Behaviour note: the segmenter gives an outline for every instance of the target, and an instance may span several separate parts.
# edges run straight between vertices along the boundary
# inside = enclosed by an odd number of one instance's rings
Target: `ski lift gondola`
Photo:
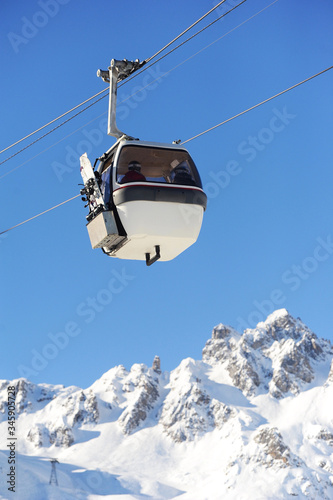
[[[108,72],[99,70],[97,74],[110,83],[110,98],[108,134],[117,137],[117,142],[94,163],[100,162],[94,172],[86,153],[80,157],[81,173],[85,187],[81,191],[84,200],[88,201],[89,211],[87,218],[87,228],[93,248],[102,248],[107,255],[124,259],[145,260],[148,266],[157,260],[166,261],[173,259],[196,241],[200,232],[203,216],[207,201],[196,166],[187,150],[176,143],[168,144],[141,141],[123,134],[116,126],[115,119],[116,85],[118,81],[124,78],[140,67],[139,61],[112,61]]]

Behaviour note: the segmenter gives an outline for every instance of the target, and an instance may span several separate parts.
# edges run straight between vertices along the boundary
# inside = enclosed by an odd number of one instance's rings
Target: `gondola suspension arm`
[[[102,78],[103,81],[110,84],[109,99],[108,128],[108,135],[118,138],[125,137],[132,138],[117,128],[116,119],[117,89],[117,83],[123,80],[145,64],[145,61],[141,62],[137,59],[134,61],[112,59],[108,71],[99,69],[97,72],[97,76]]]

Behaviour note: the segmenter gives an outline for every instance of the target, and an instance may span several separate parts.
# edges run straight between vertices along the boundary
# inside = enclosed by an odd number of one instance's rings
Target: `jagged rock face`
[[[159,388],[160,362],[158,357],[155,357],[153,366],[150,370],[143,364],[134,364],[129,372],[121,365],[112,369],[101,377],[101,379],[91,386],[91,390],[96,391],[104,402],[104,406],[108,406],[111,411],[112,416],[116,419],[124,434],[131,434],[147,419],[150,413],[159,397]]]
[[[33,385],[24,380],[19,380],[17,384],[16,385],[16,404],[17,412],[19,413],[23,411],[28,409],[31,404],[28,400],[27,402],[27,397],[28,391],[33,392]]]
[[[161,374],[161,363],[160,358],[159,356],[155,356],[153,361],[152,368],[157,374]]]
[[[242,390],[246,396],[252,396],[269,390],[272,396],[280,398],[289,393],[298,394],[303,383],[309,383],[313,380],[314,372],[312,361],[324,360],[327,355],[332,352],[332,347],[328,341],[318,339],[315,334],[298,319],[293,318],[286,310],[280,310],[269,316],[265,322],[259,323],[255,329],[247,329],[242,336],[232,328],[220,325],[213,330],[212,339],[207,342],[203,352],[203,360],[211,364],[224,364],[235,386]]]
[[[290,496],[313,499],[323,499],[327,500],[331,498],[331,494],[332,482],[324,476],[320,478],[317,471],[311,470],[305,462],[296,454],[292,452],[290,447],[286,443],[282,435],[276,427],[271,427],[266,425],[257,429],[250,440],[250,445],[247,456],[244,457],[244,461],[256,467],[263,466],[266,470],[273,469],[275,474],[281,474],[281,471],[285,471],[283,476],[287,486],[285,496],[276,495],[277,498],[286,498]],[[330,473],[333,472],[326,460],[318,461],[318,467],[325,469]],[[324,439],[327,437],[327,433],[323,431]],[[256,447],[252,446],[255,442]],[[275,496],[270,497],[268,498],[275,498]],[[287,484],[290,480],[290,485]]]
[[[0,413],[4,414],[6,412],[7,404],[7,398],[5,395],[9,386],[15,387],[15,396],[16,414],[27,413],[35,411],[37,407],[41,407],[55,397],[56,390],[58,390],[60,386],[49,386],[47,387],[43,384],[37,385],[30,382],[25,379],[20,379],[13,381],[0,381],[0,394],[3,393],[3,398],[0,399]]]
[[[50,433],[49,437],[51,446],[53,444],[58,447],[68,447],[72,445],[74,441],[73,433],[71,428],[64,426],[62,426],[55,429],[51,432]]]
[[[222,426],[230,417],[235,416],[236,412],[221,402],[215,399],[210,397],[203,387],[202,381],[199,377],[200,373],[199,365],[193,359],[183,360],[180,366],[173,373],[170,380],[170,391],[164,401],[161,414],[159,421],[167,435],[171,437],[175,442],[190,441],[210,429],[217,427],[221,428]]]
[[[57,447],[62,447],[66,448],[70,446],[74,443],[74,439],[73,432],[71,428],[64,425],[54,428],[51,430],[46,426],[42,424],[37,424],[31,428],[27,435],[27,440],[33,443],[37,447],[47,447],[54,444]]]
[[[134,401],[128,405],[121,415],[118,420],[120,426],[125,434],[131,434],[142,422],[146,420],[150,410],[154,407],[154,403],[159,398],[158,386],[157,382],[147,373],[142,373],[135,389],[133,387],[134,397]]]
[[[214,328],[212,334],[212,339],[216,340],[221,339],[225,339],[231,336],[234,331],[231,327],[221,324],[220,324]]]
[[[230,327],[221,324],[213,329],[212,335],[212,339],[207,341],[205,346],[203,350],[203,360],[209,362],[219,362],[227,360],[232,352],[237,349],[238,342],[240,338],[240,334]]]
[[[291,466],[291,453],[289,447],[283,442],[283,438],[276,428],[270,428],[266,427],[261,429],[256,433],[254,437],[254,441],[259,444],[263,448],[264,452],[264,462],[266,466],[271,467],[275,465],[282,467]],[[295,458],[293,461],[295,462]]]
[[[33,411],[34,409],[31,401],[36,401],[37,403],[41,403],[51,401],[55,397],[55,393],[53,389],[47,388],[42,385],[38,386],[24,379],[18,379],[14,384],[16,395],[16,407],[17,413],[28,412]]]
[[[260,384],[260,378],[259,371],[257,367],[259,362],[257,352],[251,348],[233,328],[222,325],[218,325],[213,331],[212,335],[212,339],[207,341],[203,351],[203,360],[208,363],[214,364],[219,362],[225,364],[227,370],[235,386],[242,390],[247,395],[256,394],[256,389]]]
[[[27,435],[27,440],[33,443],[36,447],[49,446],[50,444],[49,433],[45,426],[41,424],[35,424],[29,431]]]
[[[274,340],[279,341],[286,338],[291,338],[294,340],[300,339],[304,331],[305,330],[309,331],[309,329],[298,319],[293,318],[286,310],[280,310],[272,314],[273,318],[274,319],[270,320],[270,316],[265,322],[258,323],[257,327],[259,330],[262,325],[268,336]]]
[[[265,398],[276,406],[288,404],[292,397],[280,402],[286,395],[295,397],[314,380],[316,367],[323,361],[328,375],[328,358],[333,355],[329,342],[319,339],[299,320],[294,319],[285,311],[278,311],[256,327],[241,334],[229,326],[217,325],[203,351],[203,362],[187,358],[171,374],[162,373],[159,356],[155,358],[151,369],[137,363],[128,371],[122,366],[115,367],[105,374],[88,389],[84,390],[74,387],[66,389],[60,386],[35,385],[25,380],[0,382],[0,422],[6,418],[6,386],[15,384],[20,419],[30,418],[25,437],[29,446],[46,450],[61,446],[63,454],[71,445],[81,446],[82,430],[98,430],[92,433],[96,439],[106,426],[114,426],[115,432],[125,440],[138,433],[134,440],[140,439],[142,429],[148,434],[150,428],[173,446],[177,443],[183,443],[183,449],[211,434],[221,442],[221,454],[225,441],[229,439],[230,456],[221,475],[229,476],[235,468],[263,468],[268,472],[289,474],[293,478],[299,469],[303,472],[299,488],[290,487],[290,494],[307,492],[315,498],[328,498],[325,493],[331,486],[323,480],[320,486],[316,485],[315,474],[333,474],[333,429],[328,420],[307,427],[308,434],[304,436],[304,445],[319,453],[315,473],[311,470],[279,427],[279,421],[273,423],[256,413],[256,401]],[[324,389],[328,396],[332,395],[333,363]]]
[[[330,343],[317,337],[298,319],[294,319],[284,310],[279,310],[252,329],[246,330],[242,335],[230,327],[219,324],[203,350],[203,360],[184,359],[172,373],[162,372],[159,357],[155,357],[152,368],[137,363],[128,371],[122,366],[112,368],[88,389],[32,384],[26,380],[0,381],[0,433],[7,433],[7,387],[14,384],[17,394],[17,418],[23,455],[60,456],[70,463],[82,464],[81,450],[94,454],[94,460],[107,474],[98,474],[100,482],[109,476],[109,456],[117,457],[116,467],[135,467],[126,480],[130,484],[144,463],[144,478],[136,493],[145,491],[150,498],[176,498],[190,483],[196,486],[184,498],[243,498],[244,494],[249,498],[290,498],[333,499],[333,427],[331,402],[333,397],[333,353]],[[146,488],[149,471],[165,471],[164,466],[169,467],[167,474],[172,480],[173,489]],[[216,482],[216,495],[212,497],[204,489],[194,490],[211,482]],[[134,450],[133,457],[128,461],[129,443]],[[7,457],[0,453],[0,465],[6,464]],[[108,494],[112,483],[107,482],[103,491]]]
[[[68,425],[72,427],[79,424],[88,423],[97,423],[99,416],[99,412],[96,397],[92,391],[87,391],[87,394],[83,391],[79,391],[68,397],[66,401],[62,405],[65,410],[65,415]]]
[[[211,401],[209,396],[199,388],[199,384],[195,384],[186,391],[180,398],[178,394],[174,395],[172,391],[165,401],[161,415],[160,422],[163,426],[166,433],[169,436],[176,442],[181,442],[187,440],[193,440],[194,437],[208,430],[213,424],[213,413],[209,406]]]
[[[228,361],[227,368],[230,376],[233,381],[235,386],[242,390],[247,396],[255,393],[260,384],[260,377],[258,371],[256,371],[257,362],[256,361],[256,356],[247,349],[242,346],[240,346],[238,350],[232,355]]]
[[[60,406],[60,411],[57,403],[58,410],[56,416],[56,420],[47,421],[43,423],[37,423],[30,429],[27,435],[27,440],[31,442],[37,447],[54,445],[58,447],[70,447],[74,442],[74,436],[73,429],[84,424],[97,423],[99,416],[98,406],[96,397],[92,391],[81,391],[73,392],[63,399],[60,394],[59,399],[63,401]]]
[[[304,352],[304,345],[308,346],[309,339],[307,333],[305,333],[302,339],[296,342],[292,339],[288,339],[287,341],[281,340],[279,348],[280,352],[274,364],[273,376],[270,385],[270,391],[273,396],[279,398],[289,392],[295,394],[299,393],[301,382],[310,383],[314,377],[314,371],[312,367],[308,356]]]
[[[317,439],[323,440],[327,442],[328,445],[333,447],[333,433],[330,432],[326,429],[321,429],[317,435]]]

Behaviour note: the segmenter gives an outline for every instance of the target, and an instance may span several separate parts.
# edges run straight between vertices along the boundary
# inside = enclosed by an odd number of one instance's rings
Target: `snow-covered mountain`
[[[299,319],[293,318],[284,308],[275,312],[253,329],[240,333],[222,324],[215,327],[203,350],[202,360],[185,359],[170,374],[161,370],[160,359],[156,357],[151,368],[137,363],[128,371],[122,365],[112,368],[87,389],[40,384],[36,385],[24,379],[0,381],[0,425],[2,438],[0,456],[0,499],[16,498],[20,500],[75,499],[103,500],[154,499],[204,500],[227,499],[284,499],[292,497],[315,499],[333,499],[333,350],[330,342],[319,338]],[[15,386],[17,415],[16,494],[8,490],[9,456],[7,410],[8,386]],[[56,470],[58,485],[50,484],[51,458],[57,458]]]

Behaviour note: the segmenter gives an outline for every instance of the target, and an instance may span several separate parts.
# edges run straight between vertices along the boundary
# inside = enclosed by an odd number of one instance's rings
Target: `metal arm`
[[[126,78],[132,73],[142,66],[145,62],[140,63],[138,59],[134,61],[120,60],[112,59],[108,71],[100,70],[97,71],[97,76],[102,78],[104,82],[110,83],[109,100],[108,130],[107,134],[113,136],[118,139],[126,134],[119,130],[116,124],[116,115],[117,93],[117,82]]]

